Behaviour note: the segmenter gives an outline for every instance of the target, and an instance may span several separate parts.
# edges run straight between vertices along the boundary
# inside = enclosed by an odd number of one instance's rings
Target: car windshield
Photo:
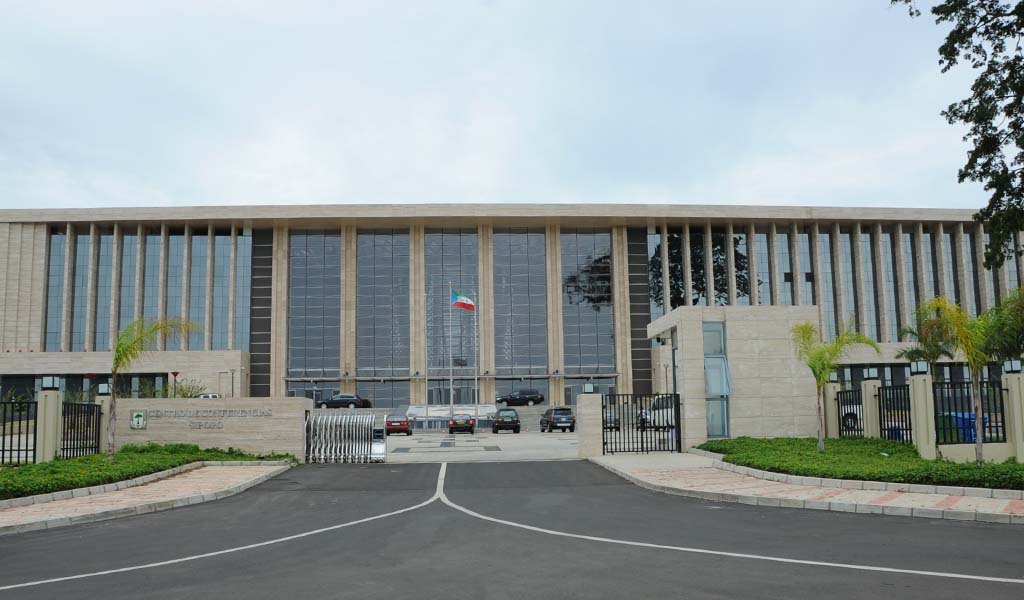
[[[468,414],[455,414],[454,417],[456,419],[468,419],[472,418],[472,416]]]
[[[572,410],[570,409],[554,409],[552,414],[559,416],[571,416],[572,414]]]
[[[504,417],[516,417],[518,413],[514,410],[502,410],[498,412],[498,415]]]
[[[399,414],[392,414],[387,417],[388,420],[397,421],[405,420],[405,415]]]

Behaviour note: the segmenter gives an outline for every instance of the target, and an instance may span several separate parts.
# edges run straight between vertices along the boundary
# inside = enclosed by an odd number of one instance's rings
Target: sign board
[[[146,411],[132,411],[130,419],[130,429],[139,430],[146,429]]]

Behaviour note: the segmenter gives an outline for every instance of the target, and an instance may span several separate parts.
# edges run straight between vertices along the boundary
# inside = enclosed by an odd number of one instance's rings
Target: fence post
[[[576,397],[577,429],[578,448],[579,458],[584,459],[595,456],[601,456],[603,452],[602,396],[598,394],[581,394]]]
[[[110,410],[111,396],[96,396],[95,401],[100,407],[99,444],[99,454],[106,454],[109,448],[108,443],[108,439],[109,429],[112,425],[110,421]]]
[[[1008,373],[1003,376],[1003,386],[1007,390],[1004,400],[1004,413],[1007,442],[1013,445],[1018,462],[1024,462],[1024,374],[1018,373]]]
[[[823,397],[825,426],[826,437],[831,438],[839,438],[838,407],[837,393],[841,390],[841,384],[831,382],[826,384]]]
[[[36,449],[36,463],[50,462],[59,456],[62,438],[62,402],[60,390],[44,390],[38,395],[35,449]]]
[[[910,380],[911,414],[912,437],[919,454],[926,459],[935,459],[937,455],[936,443],[934,394],[931,374],[923,375],[913,375]]]
[[[880,406],[879,389],[881,386],[879,380],[875,379],[866,379],[861,382],[862,418],[863,416],[863,435],[867,438],[880,438]]]

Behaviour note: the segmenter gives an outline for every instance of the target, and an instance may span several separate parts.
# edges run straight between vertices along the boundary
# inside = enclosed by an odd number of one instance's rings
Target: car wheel
[[[520,433],[520,429],[521,428],[517,427],[513,429],[513,433],[515,434],[519,434]]]
[[[320,403],[318,406],[318,408],[324,409],[328,407],[329,406],[325,403]]]
[[[573,432],[575,431],[575,427],[574,426],[569,428],[569,432]]]
[[[348,406],[349,409],[353,409],[356,408],[356,404],[354,403],[349,403]]]
[[[499,430],[496,428],[492,428],[492,434],[498,434]]]
[[[527,403],[527,405],[531,407],[535,405],[535,402],[532,400],[528,400]]]

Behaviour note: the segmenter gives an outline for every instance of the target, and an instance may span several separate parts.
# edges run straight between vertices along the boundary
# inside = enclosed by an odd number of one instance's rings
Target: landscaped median
[[[761,470],[807,477],[976,488],[1024,490],[1024,465],[1012,460],[1002,463],[989,463],[982,465],[922,459],[912,445],[880,439],[854,438],[827,439],[825,453],[818,453],[815,440],[810,438],[783,438],[761,439],[742,437],[733,439],[712,440],[700,445],[698,449],[723,455],[723,462]]]

